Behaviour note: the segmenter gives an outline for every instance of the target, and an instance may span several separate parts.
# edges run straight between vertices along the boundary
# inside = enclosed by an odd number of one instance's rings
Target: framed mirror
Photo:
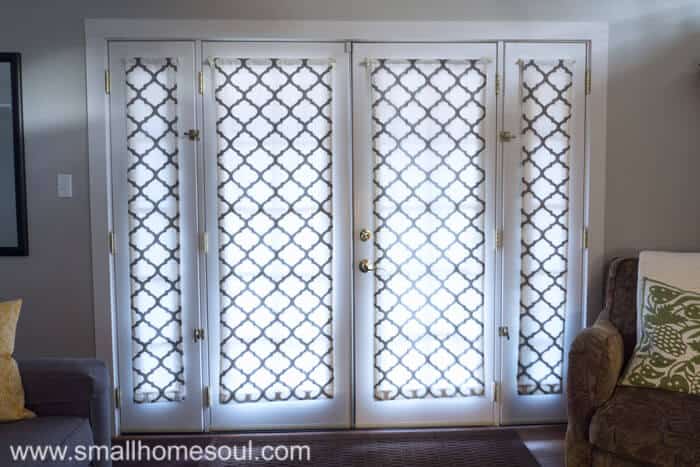
[[[0,256],[28,256],[28,242],[25,181],[23,127],[21,87],[21,56],[17,53],[0,53]]]

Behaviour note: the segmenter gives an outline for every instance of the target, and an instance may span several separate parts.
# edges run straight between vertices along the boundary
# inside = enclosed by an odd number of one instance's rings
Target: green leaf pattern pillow
[[[700,395],[700,293],[683,290],[646,277],[643,280],[643,302],[642,317],[643,333],[621,381],[620,385],[649,387]]]

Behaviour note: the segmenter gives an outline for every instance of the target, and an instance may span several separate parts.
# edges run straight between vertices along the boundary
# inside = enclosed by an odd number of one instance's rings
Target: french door
[[[355,230],[356,418],[359,426],[459,424],[491,424],[494,420],[493,386],[494,266],[496,127],[496,105],[495,77],[497,48],[495,44],[361,44],[354,46],[354,156]]]
[[[111,166],[113,211],[113,241],[118,352],[117,356],[121,398],[120,411],[125,429],[132,431],[163,430],[201,431],[204,427],[202,405],[202,345],[191,337],[193,330],[200,328],[196,173],[197,145],[184,134],[196,127],[195,102],[195,48],[192,42],[145,43],[141,42],[119,42],[110,44],[109,59],[112,82],[110,97]]]
[[[207,258],[210,376],[212,429],[350,426],[351,376],[350,336],[351,320],[350,251],[351,200],[348,195],[350,166],[348,57],[341,44],[204,43],[204,104],[206,211],[209,246]]]
[[[561,421],[565,412],[564,380],[569,345],[580,328],[583,290],[585,137],[585,92],[586,48],[584,44],[506,43],[504,58],[504,130],[507,136],[503,144],[503,326],[509,337],[501,340],[502,422],[507,423],[523,423]]]
[[[346,427],[457,425],[540,422],[564,419],[564,384],[567,349],[580,323],[583,263],[586,45],[582,43],[313,43],[309,42],[110,42],[110,127],[115,291],[121,425],[123,431],[182,431]]]

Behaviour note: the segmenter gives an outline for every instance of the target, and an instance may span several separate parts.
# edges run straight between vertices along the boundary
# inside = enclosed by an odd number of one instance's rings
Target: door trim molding
[[[109,107],[104,87],[104,73],[108,68],[107,41],[132,40],[194,40],[199,50],[200,40],[243,41],[268,41],[393,42],[471,42],[507,40],[556,42],[585,41],[590,49],[591,91],[588,97],[588,109],[596,118],[588,119],[588,144],[586,148],[586,194],[585,217],[589,234],[589,242],[584,264],[588,287],[583,292],[583,325],[601,309],[603,299],[598,292],[603,285],[604,265],[607,76],[608,72],[608,24],[601,22],[498,22],[428,21],[423,22],[210,20],[93,19],[85,19],[86,53],[86,78],[93,302],[96,356],[106,362],[114,382],[116,382],[116,351],[113,284],[114,280],[112,259],[108,247],[108,236],[112,229],[111,194],[109,188],[111,179],[108,125]],[[113,416],[113,433],[119,433],[118,418]]]

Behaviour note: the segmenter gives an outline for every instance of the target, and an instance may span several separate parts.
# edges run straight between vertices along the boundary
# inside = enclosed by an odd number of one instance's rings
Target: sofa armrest
[[[593,325],[579,333],[572,345],[569,354],[569,362],[567,386],[568,419],[567,438],[567,444],[574,442],[588,442],[588,438],[590,422],[594,412],[611,397],[617,384],[624,361],[623,340],[620,333],[611,322],[605,319],[599,318]]]
[[[107,369],[102,361],[91,359],[32,359],[28,360],[17,360],[25,393],[25,405],[39,416],[71,416],[87,418],[91,425],[95,444],[109,446],[111,441],[109,379]]]

